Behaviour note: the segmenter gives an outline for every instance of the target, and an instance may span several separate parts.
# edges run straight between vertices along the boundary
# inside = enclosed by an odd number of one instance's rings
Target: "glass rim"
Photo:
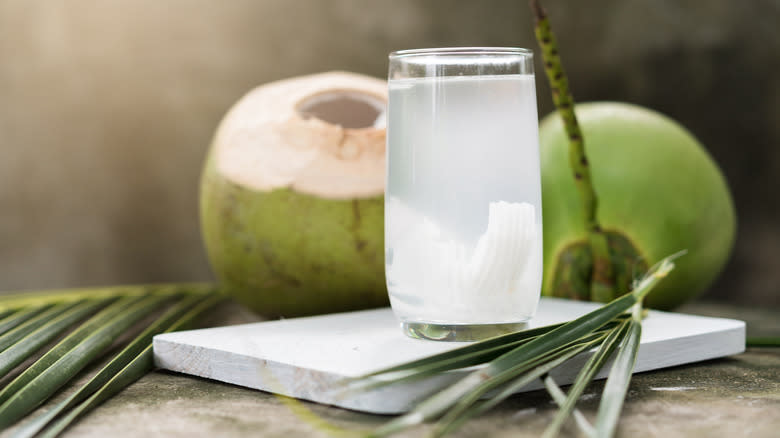
[[[461,56],[466,55],[509,55],[532,56],[534,52],[530,49],[515,47],[446,47],[442,48],[432,48],[410,49],[400,50],[391,52],[388,56],[390,59],[394,59],[421,56],[440,56],[457,55]]]

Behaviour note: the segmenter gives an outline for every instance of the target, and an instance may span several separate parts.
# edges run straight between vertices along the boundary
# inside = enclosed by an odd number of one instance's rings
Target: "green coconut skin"
[[[384,274],[383,197],[346,200],[325,199],[301,193],[285,188],[264,192],[253,191],[230,182],[217,173],[211,152],[206,162],[201,181],[200,207],[202,232],[211,265],[226,292],[257,313],[272,317],[290,317],[384,306],[388,304]]]
[[[587,156],[598,201],[598,218],[604,231],[620,233],[631,242],[639,255],[650,265],[664,257],[681,250],[688,250],[687,254],[676,262],[677,268],[646,298],[647,306],[662,309],[671,309],[702,292],[713,282],[726,263],[734,243],[736,224],[734,205],[725,180],[717,165],[694,137],[680,125],[662,114],[637,106],[623,103],[600,102],[576,105],[576,114],[583,131]],[[566,248],[585,242],[586,234],[580,199],[574,183],[568,159],[569,145],[560,117],[554,112],[540,123],[540,156],[542,172],[544,248],[544,264],[543,295],[555,295],[555,273]]]

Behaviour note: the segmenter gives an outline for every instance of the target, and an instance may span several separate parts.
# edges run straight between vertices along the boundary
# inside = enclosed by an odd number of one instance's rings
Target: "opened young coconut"
[[[201,215],[203,235],[211,265],[228,293],[257,312],[269,316],[294,316],[380,306],[387,303],[384,275],[383,202],[385,163],[385,136],[384,117],[387,97],[386,82],[370,77],[346,72],[331,72],[272,82],[256,88],[241,99],[228,113],[219,126],[207,159],[201,182]]]

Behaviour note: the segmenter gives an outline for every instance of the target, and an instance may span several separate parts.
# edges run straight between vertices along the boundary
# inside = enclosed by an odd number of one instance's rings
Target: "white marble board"
[[[158,335],[154,339],[154,354],[157,365],[162,368],[303,399],[371,413],[392,414],[408,411],[414,402],[462,376],[464,372],[459,371],[406,385],[386,387],[346,397],[339,384],[343,378],[355,376],[464,345],[460,343],[415,340],[403,335],[391,310],[384,308],[372,310],[179,332]],[[640,348],[635,373],[736,354],[745,350],[745,325],[743,321],[652,311],[644,322]],[[596,308],[596,304],[549,298],[542,298],[537,315],[529,326],[535,327],[571,320]],[[551,373],[560,384],[570,383],[587,355],[577,357]],[[537,381],[520,391],[528,391],[542,387]],[[599,378],[605,378],[607,366]]]

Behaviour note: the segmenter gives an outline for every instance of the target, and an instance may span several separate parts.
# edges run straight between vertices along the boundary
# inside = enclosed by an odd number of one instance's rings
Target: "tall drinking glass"
[[[460,341],[480,339],[523,328],[535,312],[540,294],[542,270],[542,226],[538,126],[532,52],[518,48],[446,48],[397,51],[389,55],[389,96],[387,146],[387,178],[385,208],[386,276],[391,305],[406,335],[427,339]]]

